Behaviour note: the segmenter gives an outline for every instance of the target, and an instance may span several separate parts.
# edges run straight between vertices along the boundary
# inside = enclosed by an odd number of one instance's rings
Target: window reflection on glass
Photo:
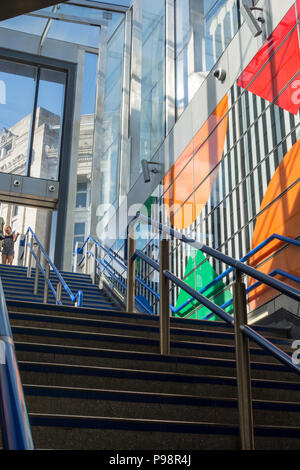
[[[77,184],[76,203],[76,208],[86,208],[88,204],[88,186],[87,182],[78,182]]]
[[[120,135],[121,117],[122,88],[123,70],[124,25],[124,24],[123,22],[109,41],[107,45],[107,64],[105,86],[104,115],[104,154],[102,158],[102,188],[101,201],[105,204],[116,204],[118,196],[119,176]]]
[[[33,144],[31,156],[31,161],[30,176],[35,177],[49,179],[58,179],[58,170],[59,164],[64,105],[66,73],[46,69],[42,69],[40,73],[38,96],[36,113],[34,127]]]
[[[34,105],[35,83],[37,68],[4,60],[0,60],[0,172],[26,175],[26,163],[29,144],[32,115]]]
[[[74,251],[75,247],[75,246],[77,242],[81,245],[85,238],[85,228],[86,226],[84,222],[76,222],[74,225],[74,231],[73,248]]]
[[[102,183],[101,189],[102,193],[101,199],[104,204],[109,204],[116,205],[117,201],[119,178],[119,139],[116,139],[115,141],[109,148],[105,153],[102,158],[102,169],[104,176]]]
[[[226,48],[238,29],[238,19],[237,0],[176,0],[175,8],[176,14],[176,97],[177,117],[181,114],[194,95],[197,90]]]
[[[157,0],[151,1],[143,0],[142,5],[142,92],[141,119],[141,129],[140,156],[141,160],[150,158],[163,140],[165,135],[164,99],[165,89],[165,2],[161,0]]]

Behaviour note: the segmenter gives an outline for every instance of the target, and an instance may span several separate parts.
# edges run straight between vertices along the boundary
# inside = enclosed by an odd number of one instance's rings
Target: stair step
[[[49,343],[63,344],[84,346],[88,344],[92,347],[106,347],[111,348],[112,344],[119,349],[133,350],[137,349],[140,351],[159,352],[159,338],[155,339],[148,336],[134,336],[126,334],[119,334],[99,333],[52,328],[52,329],[38,327],[16,326],[12,326],[12,330],[16,341],[36,341],[36,338],[46,338]],[[216,357],[231,358],[235,356],[235,345],[231,345],[214,342],[211,343],[198,341],[195,339],[186,341],[182,340],[171,340],[170,347],[174,354],[192,355],[201,356],[209,354],[212,357]],[[268,355],[267,351],[255,346],[250,349],[251,353],[253,357],[262,358]],[[270,360],[275,361],[274,357],[270,357]],[[287,352],[291,352],[289,347],[287,347]]]
[[[97,416],[118,417],[140,419],[156,419],[200,421],[219,422],[237,425],[239,420],[238,413],[238,403],[236,398],[204,397],[200,396],[128,391],[69,387],[58,387],[24,384],[27,405],[33,413],[69,414],[74,415],[84,414],[92,417]],[[260,424],[275,425],[279,426],[286,425],[300,426],[300,404],[291,402],[253,400],[254,420],[255,425]]]
[[[55,315],[72,317],[71,316],[78,317],[79,313],[82,318],[93,319],[98,319],[111,321],[132,323],[136,325],[148,325],[159,326],[159,316],[140,313],[130,313],[118,310],[117,308],[112,308],[109,312],[98,309],[84,308],[77,308],[73,306],[68,306],[46,305],[42,303],[37,306],[36,303],[28,302],[23,302],[11,299],[7,303],[9,312],[30,312],[30,313]],[[223,322],[217,322],[170,317],[170,324],[175,327],[188,327],[189,329],[214,330],[229,332],[233,331],[233,327]],[[255,327],[254,329],[265,336],[283,338],[288,338],[288,334],[287,329],[283,328],[263,327]]]
[[[168,393],[213,396],[232,398],[236,398],[236,378],[228,376],[189,374],[170,372],[140,370],[105,367],[86,366],[26,361],[19,361],[19,366],[23,383],[32,383],[40,385],[47,385],[69,387],[107,388],[112,389],[159,393]],[[291,381],[252,379],[252,386],[253,398],[261,400],[291,401],[291,392],[295,403],[300,400],[300,383]]]
[[[238,427],[233,425],[226,425],[217,423],[156,420],[127,419],[107,417],[97,417],[50,414],[30,413],[29,417],[33,428],[33,434],[38,447],[43,448],[76,449],[115,449],[118,441],[118,449],[127,450],[174,450],[207,450],[228,449],[235,450],[239,449]],[[256,426],[255,431],[257,449],[282,449],[286,448],[295,449],[299,448],[300,427]],[[56,429],[49,433],[49,428]],[[289,438],[288,443],[284,442]]]
[[[177,356],[173,355],[167,356],[162,356],[157,353],[142,352],[122,350],[115,350],[64,345],[22,342],[17,341],[15,344],[18,360],[25,361],[45,362],[67,364],[88,365],[110,367],[120,367],[126,369],[153,370],[197,374],[200,370],[203,375],[215,374],[223,376],[235,376],[236,372],[234,359],[213,358],[209,357]],[[277,379],[293,381],[300,381],[300,376],[296,374],[284,365],[276,362],[257,362],[251,361],[251,372],[253,378],[260,378]]]
[[[156,339],[159,335],[159,325],[140,325],[124,322],[117,322],[106,320],[101,320],[83,319],[79,317],[58,316],[42,314],[18,313],[10,313],[11,325],[22,326],[25,324],[29,326],[47,328],[52,329],[56,328],[75,331],[79,331],[83,329],[88,332],[103,332],[113,334],[125,334],[129,331],[131,335],[137,336],[146,334],[149,339]],[[190,329],[186,327],[182,328],[171,326],[171,338],[184,340],[213,342],[217,340],[219,343],[230,344],[234,344],[234,332],[227,331],[223,332],[216,329],[212,330]],[[288,346],[290,349],[290,340],[279,338],[271,338],[267,338],[279,346]]]
[[[18,292],[11,290],[5,289],[5,294],[6,298],[21,299],[25,299],[23,300],[29,299],[29,300],[33,299],[39,302],[43,301],[43,292],[41,289],[37,295],[34,295],[33,292],[27,291],[26,290],[22,291],[21,288]],[[91,295],[84,293],[83,298],[83,302],[87,304],[108,305],[113,305],[109,299],[102,296],[95,295]],[[70,302],[71,304],[75,304],[71,300],[69,295],[67,293],[63,293],[60,300],[64,303]],[[49,291],[48,297],[50,301],[55,300],[53,294]]]

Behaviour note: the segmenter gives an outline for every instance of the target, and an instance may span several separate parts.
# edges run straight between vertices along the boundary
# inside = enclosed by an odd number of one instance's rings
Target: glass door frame
[[[60,159],[58,165],[58,181],[42,178],[38,178],[29,176],[30,166],[27,153],[27,166],[26,170],[28,176],[14,175],[10,173],[0,173],[1,182],[18,179],[20,182],[17,188],[7,182],[7,188],[4,184],[3,190],[7,196],[3,197],[3,201],[12,201],[21,205],[44,207],[53,210],[57,210],[57,224],[60,233],[56,236],[55,259],[56,264],[59,269],[63,259],[63,248],[65,236],[68,230],[67,223],[67,219],[69,186],[74,183],[70,179],[70,173],[72,150],[74,111],[76,92],[77,70],[77,63],[59,60],[37,55],[12,50],[8,49],[0,48],[0,59],[13,62],[34,66],[38,68],[44,68],[66,73],[65,98],[62,116],[61,141],[60,144]],[[35,91],[35,100],[33,110],[37,103],[38,86]],[[35,117],[33,112],[32,118],[31,127],[35,125]],[[30,189],[30,196],[23,188],[23,182],[25,187]],[[31,140],[33,140],[33,135],[30,136]]]

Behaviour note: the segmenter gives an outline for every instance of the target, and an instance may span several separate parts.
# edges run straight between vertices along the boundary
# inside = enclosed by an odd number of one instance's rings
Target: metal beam
[[[53,0],[12,0],[8,2],[1,2],[0,17],[0,21],[1,21],[21,15],[27,13],[61,3],[64,3],[68,0],[59,0],[61,1]]]
[[[29,13],[29,16],[37,17],[42,18],[49,19],[58,20],[66,22],[81,24],[85,24],[91,26],[107,26],[107,21],[90,18],[79,17],[75,16],[67,15],[59,13],[41,12],[35,12],[33,13]]]
[[[130,8],[128,7],[114,4],[102,2],[98,2],[87,0],[72,0],[67,3],[69,4],[77,6],[81,6],[104,10],[109,11],[122,13],[126,13],[126,11]]]

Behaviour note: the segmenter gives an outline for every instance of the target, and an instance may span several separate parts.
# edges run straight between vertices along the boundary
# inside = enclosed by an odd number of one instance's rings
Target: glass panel
[[[80,125],[79,145],[77,169],[77,174],[78,180],[77,187],[77,191],[85,191],[88,195],[90,192],[93,151],[94,139],[94,125],[95,117],[96,95],[96,81],[97,73],[98,55],[91,53],[85,53],[84,74],[82,96],[82,103]],[[81,208],[82,198],[81,194],[75,204],[74,211],[74,219],[76,223],[80,221],[84,218],[87,227],[89,226],[90,212],[88,205],[89,198],[87,195],[85,206]],[[82,240],[77,240],[75,236],[74,247],[76,241],[84,241]]]
[[[86,53],[85,56],[85,61],[84,78],[83,85],[82,108],[82,114],[95,114],[96,96],[96,84],[97,70],[98,54]]]
[[[107,44],[107,68],[105,86],[104,117],[104,154],[102,158],[103,164],[102,170],[103,174],[103,180],[101,202],[105,204],[115,204],[118,197],[119,175],[120,136],[121,116],[122,87],[123,71],[123,57],[124,35],[124,21]]]
[[[78,183],[77,186],[77,191],[80,192],[87,192],[87,183]]]
[[[85,223],[75,223],[74,228],[74,234],[76,235],[80,235],[85,233]]]
[[[237,1],[215,0],[176,0],[175,8],[176,14],[176,95],[177,117],[181,114],[194,95],[237,31],[238,27]]]
[[[102,162],[104,170],[103,171],[105,175],[102,186],[102,199],[103,204],[112,204],[116,203],[116,198],[118,194],[119,172],[119,139],[116,140],[106,152],[103,156]]]
[[[76,16],[84,18],[88,18],[105,21],[107,22],[107,30],[108,38],[110,38],[117,28],[123,19],[125,14],[111,11],[107,11],[100,9],[89,8],[65,4],[61,4],[60,7],[59,12],[68,15],[72,16]]]
[[[26,165],[29,142],[35,91],[35,77],[38,70],[34,67],[3,60],[0,60],[0,127],[1,131],[0,138],[0,172],[25,175],[26,171]]]
[[[58,179],[58,172],[60,153],[61,136],[63,121],[63,114],[65,91],[66,74],[62,72],[52,71],[53,70],[41,69],[37,104],[31,160],[30,176],[48,179]]]
[[[47,19],[44,18],[32,17],[25,15],[22,15],[0,22],[0,27],[14,30],[37,35],[41,35],[43,32],[47,22]]]
[[[87,205],[87,193],[77,193],[76,200],[76,208],[85,208]]]
[[[67,22],[63,21],[53,20],[52,24],[48,33],[47,38],[50,38],[63,41],[72,43],[82,45],[98,48],[99,44],[99,40],[100,28],[97,26],[84,25],[80,24]]]
[[[143,18],[142,23],[143,27],[142,66],[142,95],[141,118],[141,131],[140,156],[141,160],[150,158],[163,140],[165,135],[164,99],[165,89],[165,2],[160,0],[155,0],[150,3],[145,0],[143,0]]]

